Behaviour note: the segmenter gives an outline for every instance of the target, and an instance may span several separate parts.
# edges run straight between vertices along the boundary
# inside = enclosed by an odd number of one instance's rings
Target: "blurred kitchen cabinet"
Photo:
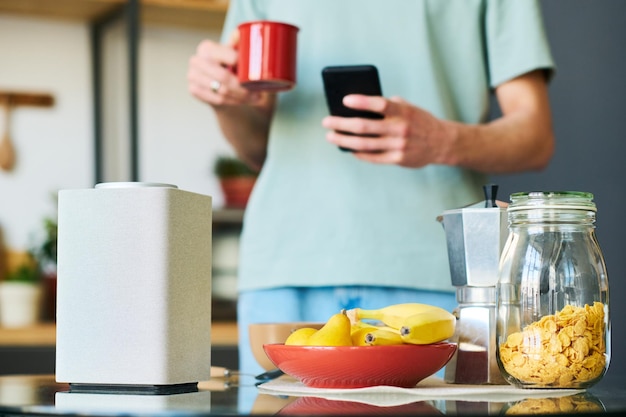
[[[52,323],[41,323],[34,326],[15,328],[6,328],[0,327],[0,375],[21,374],[54,374],[55,370],[56,350],[56,325]],[[232,321],[229,322],[213,322],[211,326],[211,362],[218,366],[222,366],[232,369],[238,369],[238,356],[237,352],[238,340],[237,324]]]
[[[219,321],[236,320],[237,282],[238,259],[239,253],[239,240],[243,223],[244,209],[221,208],[213,210],[212,269],[212,302],[213,310],[212,315],[214,320]]]

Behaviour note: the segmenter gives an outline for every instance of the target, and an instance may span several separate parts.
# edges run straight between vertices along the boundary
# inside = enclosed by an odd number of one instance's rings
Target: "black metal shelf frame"
[[[102,70],[103,58],[102,43],[105,30],[113,23],[122,19],[126,20],[129,90],[128,100],[129,106],[129,117],[130,181],[139,181],[139,136],[138,113],[138,53],[140,30],[140,0],[128,0],[123,6],[109,14],[95,21],[90,23],[90,33],[92,72],[93,107],[94,127],[94,179],[96,183],[105,181],[104,175],[103,128],[103,81]]]

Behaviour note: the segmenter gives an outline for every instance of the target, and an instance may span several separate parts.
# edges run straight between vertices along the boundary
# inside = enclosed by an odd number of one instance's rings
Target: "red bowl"
[[[453,343],[442,342],[428,345],[415,345],[409,344],[378,346],[341,346],[337,347],[323,346],[299,346],[279,344],[264,344],[264,350],[271,361],[286,374],[298,379],[306,386],[318,388],[356,388],[380,385],[404,387],[413,387],[421,380],[435,373],[445,366],[455,353],[457,345]]]

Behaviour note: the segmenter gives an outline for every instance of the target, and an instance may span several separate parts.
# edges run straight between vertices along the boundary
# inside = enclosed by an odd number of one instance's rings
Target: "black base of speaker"
[[[107,384],[98,384],[70,383],[70,392],[75,393],[88,393],[111,394],[146,395],[165,395],[198,392],[198,382],[189,383],[162,385]]]

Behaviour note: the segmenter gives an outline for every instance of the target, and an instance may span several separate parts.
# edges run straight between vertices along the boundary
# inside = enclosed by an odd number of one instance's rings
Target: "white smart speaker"
[[[102,391],[118,393],[177,393],[197,390],[197,383],[210,378],[212,197],[181,190],[172,185],[136,182],[124,183],[99,183],[92,189],[61,190],[58,195],[58,251],[56,377],[57,382],[69,383],[71,391]]]

